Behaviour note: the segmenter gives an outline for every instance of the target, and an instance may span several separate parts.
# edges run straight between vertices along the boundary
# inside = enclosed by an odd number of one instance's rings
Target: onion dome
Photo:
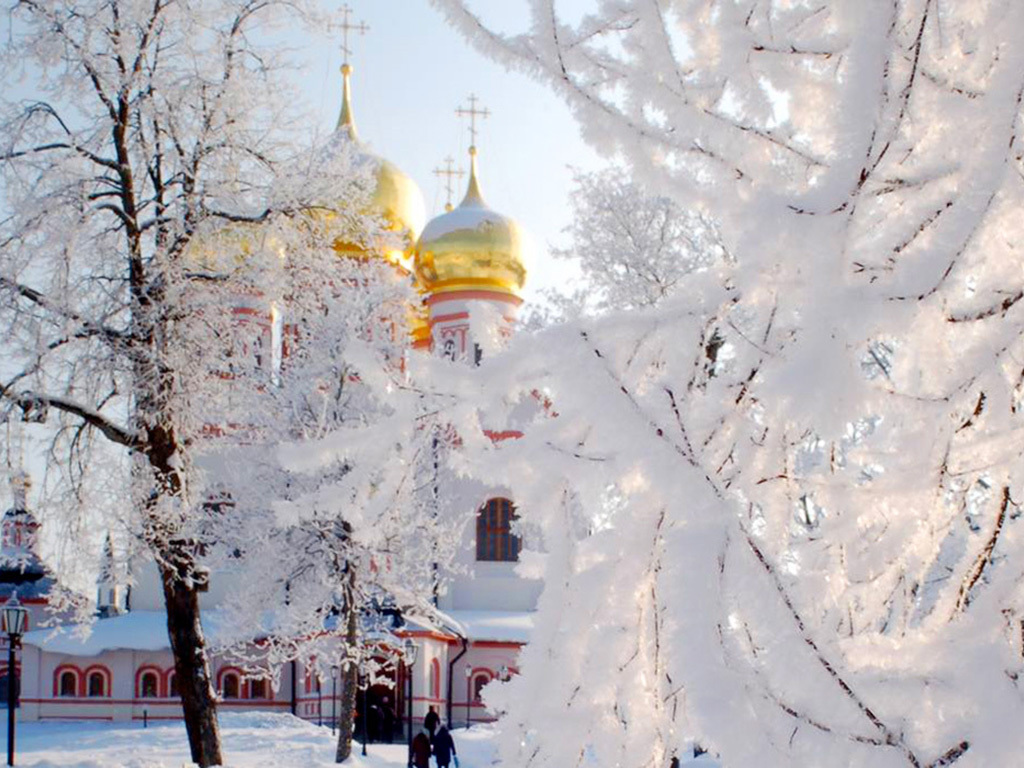
[[[426,217],[423,196],[417,184],[392,163],[369,152],[358,137],[351,101],[351,80],[352,66],[346,63],[342,66],[343,82],[343,100],[341,112],[333,139],[353,142],[358,154],[356,162],[367,162],[375,164],[375,187],[371,197],[371,211],[382,215],[390,232],[406,232],[406,253],[410,252],[423,226]],[[358,247],[347,244],[335,246],[338,251],[362,251]],[[388,254],[394,260],[404,254]]]
[[[494,211],[486,205],[480,191],[477,169],[477,149],[470,146],[471,168],[467,193],[459,206],[431,220],[424,229],[416,248],[414,270],[424,290],[431,294],[471,290],[495,291],[519,297],[526,280],[523,239],[519,225],[512,219]]]

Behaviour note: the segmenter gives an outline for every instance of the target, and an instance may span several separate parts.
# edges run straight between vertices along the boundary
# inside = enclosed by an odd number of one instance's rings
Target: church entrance
[[[390,743],[403,741],[403,731],[402,708],[393,686],[382,683],[370,687],[366,694],[366,715],[367,737],[370,742],[381,742]]]

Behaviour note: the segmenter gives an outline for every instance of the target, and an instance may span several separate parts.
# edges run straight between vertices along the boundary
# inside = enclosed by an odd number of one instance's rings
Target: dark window
[[[473,679],[473,702],[481,702],[481,689],[490,682],[490,678],[486,675],[479,675]]]
[[[147,672],[142,675],[140,683],[140,698],[154,698],[158,697],[158,678],[156,672]]]
[[[169,677],[169,681],[168,686],[169,691],[168,695],[172,697],[179,697],[180,693],[178,687],[178,685],[176,673],[172,672]]]
[[[102,697],[106,695],[105,676],[100,672],[91,672],[88,678],[87,692],[89,697]]]
[[[222,697],[225,699],[239,699],[239,678],[237,674],[229,673],[222,678]]]
[[[252,680],[250,683],[250,698],[255,699],[267,699],[267,680]]]
[[[479,510],[477,520],[477,561],[496,561],[517,562],[521,545],[520,538],[511,532],[512,524],[516,517],[515,508],[508,499],[491,499]]]
[[[71,671],[66,671],[61,674],[59,681],[59,695],[62,697],[73,697],[77,696],[77,675]]]

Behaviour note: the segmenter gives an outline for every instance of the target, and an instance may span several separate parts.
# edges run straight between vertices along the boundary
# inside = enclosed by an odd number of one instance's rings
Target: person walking
[[[455,763],[455,768],[459,765],[453,738],[447,728],[444,724],[440,724],[436,732],[433,737],[433,749],[438,768],[448,768],[453,758]]]
[[[439,716],[433,706],[429,706],[429,710],[424,719],[424,726],[430,734],[432,738],[439,724],[440,720]]]
[[[426,730],[421,730],[414,738],[412,742],[412,763],[415,768],[430,768],[429,763],[431,752],[431,742]]]

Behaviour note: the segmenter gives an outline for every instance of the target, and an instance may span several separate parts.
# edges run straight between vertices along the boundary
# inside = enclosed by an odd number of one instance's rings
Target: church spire
[[[347,133],[348,137],[353,141],[358,141],[358,135],[355,123],[353,110],[351,103],[351,89],[350,80],[352,69],[350,64],[346,63],[342,65],[341,70],[343,77],[343,100],[340,114],[336,129],[339,132]]]
[[[353,9],[346,4],[342,7],[341,11],[343,18],[340,27],[343,37],[342,47],[343,61],[341,72],[343,76],[343,98],[341,112],[337,126],[337,131],[347,133],[351,140],[357,141],[358,137],[351,102],[351,80],[352,67],[349,61],[351,50],[349,43],[349,34],[353,32],[363,34],[370,29],[364,22],[353,23],[349,20]]]

